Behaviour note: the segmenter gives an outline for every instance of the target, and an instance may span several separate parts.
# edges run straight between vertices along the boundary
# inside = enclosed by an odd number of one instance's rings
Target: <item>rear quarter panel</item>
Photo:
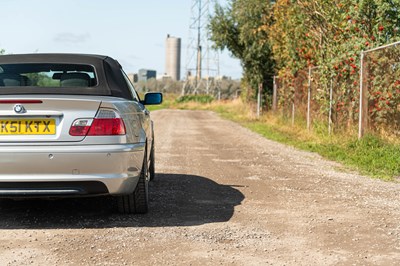
[[[149,116],[145,114],[145,109],[143,105],[135,101],[119,100],[121,101],[106,101],[102,102],[101,107],[104,108],[109,108],[116,109],[119,113],[123,119],[125,124],[126,130],[126,143],[143,143],[147,142],[151,143],[152,138],[151,129],[151,125]]]

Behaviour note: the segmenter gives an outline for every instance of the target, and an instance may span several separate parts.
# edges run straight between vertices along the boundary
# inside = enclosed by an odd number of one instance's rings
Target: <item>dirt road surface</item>
[[[297,150],[265,139],[231,122],[220,119],[215,113],[201,111],[162,110],[151,113],[156,125],[157,177],[150,186],[150,212],[145,215],[117,215],[108,198],[49,201],[2,201],[0,205],[0,265],[400,265],[400,184],[384,182],[339,170],[340,165],[322,159],[317,155]]]

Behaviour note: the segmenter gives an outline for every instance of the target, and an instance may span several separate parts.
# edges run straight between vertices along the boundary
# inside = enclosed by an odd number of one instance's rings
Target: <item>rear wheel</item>
[[[141,173],[139,179],[138,183],[133,193],[126,195],[117,197],[118,210],[120,213],[129,214],[143,214],[148,212],[148,179],[147,181],[148,171],[146,159],[147,158],[145,155]]]
[[[153,142],[150,154],[150,160],[149,173],[150,181],[154,180],[155,176],[155,157],[154,144],[154,140]]]

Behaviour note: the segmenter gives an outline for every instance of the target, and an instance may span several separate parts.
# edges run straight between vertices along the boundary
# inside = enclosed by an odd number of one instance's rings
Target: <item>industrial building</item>
[[[132,83],[137,83],[138,81],[138,74],[134,73],[128,73],[127,75],[129,79],[131,82]]]
[[[166,76],[170,76],[173,80],[180,80],[181,57],[181,39],[176,37],[173,37],[169,35],[167,35],[166,44],[166,57],[165,74]]]
[[[152,78],[156,79],[157,73],[155,70],[143,69],[139,69],[138,74],[138,81],[145,81],[145,82]]]

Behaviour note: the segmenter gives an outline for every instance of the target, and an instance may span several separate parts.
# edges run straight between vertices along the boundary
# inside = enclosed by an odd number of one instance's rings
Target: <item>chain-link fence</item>
[[[310,130],[317,125],[320,128],[325,126],[328,132],[352,129],[358,125],[359,86],[359,76],[354,67],[346,76],[335,73],[335,75],[319,67],[311,67],[308,69],[299,71],[298,74],[290,78],[283,78],[275,77],[275,82],[274,86],[277,105],[273,108],[277,113],[281,113],[286,117],[290,115],[293,121],[297,120],[306,121],[306,126]]]
[[[360,136],[369,131],[392,136],[400,136],[400,42],[363,52],[361,58],[362,70],[361,68],[362,78],[362,84],[361,89],[362,93],[361,102],[362,119],[360,121]]]
[[[329,92],[326,85],[322,81],[322,75],[320,72],[318,67],[313,67],[311,68],[299,71],[294,76],[288,75],[284,77],[275,77],[273,100],[273,110],[277,113],[281,113],[284,117],[291,118],[292,122],[297,121],[306,122],[308,130],[312,128],[313,122],[323,121],[328,123],[329,111]]]
[[[291,120],[293,124],[296,119],[306,120],[307,106],[307,88],[308,76],[307,71],[300,71],[294,76],[288,74],[281,77],[274,77],[274,88],[275,92],[273,96],[273,110],[281,113],[283,117],[292,119]]]
[[[311,130],[317,125],[325,125],[329,133],[333,131],[345,131],[357,129],[361,138],[365,132],[373,132],[393,136],[400,136],[400,41],[393,44],[362,52],[360,66],[351,58],[340,63],[331,70],[318,67],[312,67],[299,71],[295,74],[285,74],[274,78],[274,88],[272,109],[277,113],[294,121],[306,121],[307,128]]]

